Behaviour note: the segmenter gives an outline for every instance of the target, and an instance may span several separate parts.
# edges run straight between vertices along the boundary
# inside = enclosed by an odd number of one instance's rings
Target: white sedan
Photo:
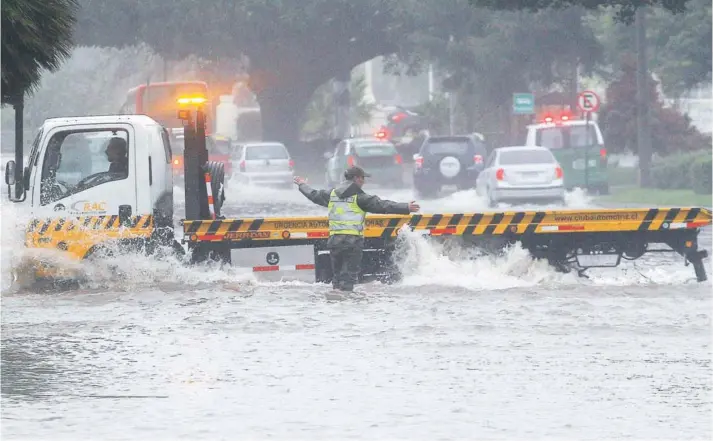
[[[484,170],[479,174],[476,184],[476,190],[479,196],[486,196],[491,207],[500,202],[523,203],[547,203],[554,202],[564,204],[565,192],[563,182],[563,170],[551,151],[545,147],[531,146],[498,147],[491,153],[486,161]]]

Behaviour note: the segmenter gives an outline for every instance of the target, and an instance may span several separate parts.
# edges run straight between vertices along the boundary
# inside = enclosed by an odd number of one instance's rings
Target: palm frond
[[[72,32],[78,9],[77,0],[3,0],[1,5],[2,19],[2,53],[1,57],[2,97],[2,104],[12,104],[16,99],[34,91],[38,85],[43,71],[56,71],[70,54],[72,47]]]

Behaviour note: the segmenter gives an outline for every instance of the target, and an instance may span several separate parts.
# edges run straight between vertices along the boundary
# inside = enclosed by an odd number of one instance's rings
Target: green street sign
[[[512,110],[514,114],[535,114],[535,101],[533,93],[513,93],[513,105]]]

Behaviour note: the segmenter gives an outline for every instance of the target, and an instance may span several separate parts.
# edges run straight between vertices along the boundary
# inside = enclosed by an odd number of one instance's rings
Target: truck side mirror
[[[15,161],[11,160],[9,161],[8,161],[6,165],[5,176],[5,181],[8,186],[12,186],[16,184],[16,177],[15,173],[16,169],[16,165]]]
[[[22,182],[17,182],[17,170],[15,161],[11,160],[6,164],[5,177],[5,181],[8,187],[8,197],[11,202],[24,202],[26,198],[26,187],[22,185],[26,179],[24,177]]]

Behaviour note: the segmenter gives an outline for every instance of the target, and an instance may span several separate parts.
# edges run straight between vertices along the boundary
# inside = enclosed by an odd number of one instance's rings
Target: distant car
[[[479,195],[487,197],[490,207],[500,202],[554,202],[564,204],[565,192],[563,178],[563,169],[550,150],[546,148],[537,146],[514,146],[496,148],[489,156],[486,161],[485,168],[478,177],[476,189]]]
[[[484,166],[484,160],[487,154],[484,143],[476,141],[475,137],[467,136],[430,136],[425,139],[418,153],[414,155],[413,181],[416,192],[422,196],[436,195],[444,185],[455,185],[461,190],[474,187],[477,179]]]
[[[570,119],[569,118],[557,120],[550,116],[544,122],[527,126],[525,145],[535,145],[549,148],[561,164],[565,173],[565,187],[569,190],[578,187],[596,191],[601,194],[608,194],[610,190],[608,171],[607,152],[603,135],[596,121],[590,121],[588,127],[586,121]]]
[[[185,146],[183,133],[183,129],[173,129],[170,139],[172,154],[172,165],[174,176],[183,176],[184,172],[184,150]],[[232,170],[232,165],[230,159],[229,148],[223,143],[216,143],[212,137],[206,137],[206,147],[208,151],[210,161],[223,162],[226,174],[225,179],[228,180]]]
[[[282,143],[274,142],[257,142],[236,145],[231,155],[237,166],[233,177],[241,184],[258,185],[288,187],[293,186],[294,163],[287,149]]]
[[[333,152],[326,152],[324,157],[327,161],[325,175],[325,182],[327,186],[334,186],[343,180],[344,171],[348,168],[354,166],[360,166],[373,176],[368,181],[384,185],[399,187],[404,185],[403,173],[404,169],[402,156],[398,153],[394,144],[389,141],[372,138],[352,138],[340,141]]]

